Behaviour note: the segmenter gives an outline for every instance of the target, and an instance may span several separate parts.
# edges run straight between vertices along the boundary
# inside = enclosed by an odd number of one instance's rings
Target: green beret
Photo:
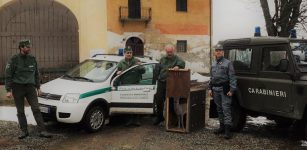
[[[125,52],[132,52],[132,48],[129,46],[125,48]]]
[[[31,44],[31,41],[26,39],[25,40],[21,40],[19,43],[19,47],[23,47],[28,46]]]

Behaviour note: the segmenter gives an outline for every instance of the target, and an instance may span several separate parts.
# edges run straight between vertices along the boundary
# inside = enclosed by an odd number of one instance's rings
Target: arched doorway
[[[126,43],[126,47],[130,46],[132,49],[134,56],[143,56],[144,54],[144,45],[143,41],[139,38],[135,37],[132,37],[128,39]]]
[[[15,0],[0,9],[0,64],[0,78],[3,79],[4,75],[5,65],[12,55],[19,53],[18,44],[21,39],[30,39],[32,43],[32,53],[37,59],[42,76],[42,81],[45,82],[61,75],[68,69],[79,63],[79,44],[78,23],[76,18],[70,10],[63,5],[53,0]]]

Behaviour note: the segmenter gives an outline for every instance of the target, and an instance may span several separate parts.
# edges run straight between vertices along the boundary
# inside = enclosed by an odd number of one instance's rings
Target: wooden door
[[[144,44],[141,39],[140,39],[136,37],[132,37],[128,39],[126,43],[126,47],[130,46],[132,49],[134,57],[135,56],[144,56]]]
[[[139,0],[128,0],[128,12],[129,10],[128,17],[131,18],[141,18],[141,1]]]
[[[42,81],[45,82],[61,75],[71,67],[79,63],[79,45],[78,26],[77,19],[70,10],[61,4],[51,0],[16,0],[3,7],[0,10],[0,78],[3,83],[5,66],[10,57],[19,52],[18,45],[19,41],[23,39],[30,39],[32,44],[31,54],[36,57],[42,76]]]

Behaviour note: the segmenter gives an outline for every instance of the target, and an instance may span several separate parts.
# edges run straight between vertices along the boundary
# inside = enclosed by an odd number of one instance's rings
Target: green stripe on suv
[[[111,91],[112,88],[110,87],[106,87],[108,88],[104,88],[88,92],[81,94],[79,98],[81,99],[93,96],[100,94],[101,94]]]

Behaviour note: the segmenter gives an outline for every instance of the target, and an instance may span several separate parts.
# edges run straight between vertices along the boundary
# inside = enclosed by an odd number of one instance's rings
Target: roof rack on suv
[[[151,60],[152,60],[154,59],[150,56],[149,56],[143,55],[145,56],[137,56],[135,57],[143,58],[147,58]]]
[[[90,58],[94,58],[98,56],[120,56],[117,54],[96,54],[94,55]],[[150,56],[137,56],[135,57],[142,58],[149,58],[147,59],[152,60],[154,59]]]
[[[120,56],[117,54],[95,54],[91,57],[94,58],[97,56]]]

